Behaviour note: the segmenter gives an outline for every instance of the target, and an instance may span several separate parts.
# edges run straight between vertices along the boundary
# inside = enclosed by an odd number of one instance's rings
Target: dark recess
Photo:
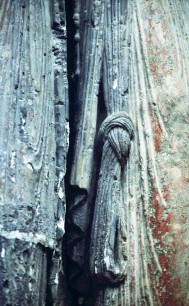
[[[69,147],[67,158],[67,169],[65,177],[65,189],[66,197],[67,213],[69,210],[69,204],[73,198],[78,192],[74,186],[70,186],[70,175],[73,157],[76,131],[77,108],[80,107],[76,105],[77,96],[77,92],[78,78],[75,74],[76,58],[76,42],[74,41],[74,37],[76,30],[74,24],[73,18],[74,12],[74,0],[65,0],[66,17],[67,35],[67,69],[68,73],[69,95],[69,122],[70,126]],[[93,179],[91,183],[91,187],[89,201],[91,210],[90,213],[90,225],[92,221],[93,210],[96,196],[97,183],[97,179],[100,165],[101,153],[99,155],[97,145],[95,140],[95,149],[93,159]],[[107,113],[105,105],[102,79],[99,84],[98,103],[98,113],[96,125],[96,137],[101,124],[106,117]],[[69,235],[67,234],[70,229],[68,222],[69,217],[68,212],[66,217],[65,234],[63,240],[63,255],[64,271],[67,277],[67,281],[69,285],[69,268],[68,259],[66,255],[68,251],[66,248],[67,243],[66,242]],[[79,305],[88,306],[92,306],[95,298],[97,289],[96,284],[92,284],[90,291],[90,297],[85,297],[83,302]],[[74,289],[70,287],[71,297],[72,295],[73,301],[72,300],[73,306],[78,305],[78,293]],[[89,250],[90,242],[90,226],[89,226],[86,237],[86,250]],[[89,260],[89,254],[86,254]]]
[[[69,147],[67,157],[67,169],[65,177],[65,184],[66,204],[68,205],[71,194],[70,193],[70,174],[74,147],[75,137],[75,115],[76,101],[77,85],[77,81],[74,77],[75,59],[75,43],[74,38],[75,32],[75,28],[73,20],[74,10],[74,0],[65,0],[66,17],[67,37],[67,66],[68,80],[69,92],[68,90],[69,98],[69,126],[70,124]],[[67,277],[67,281],[69,286],[68,276],[69,272],[69,268],[67,262],[66,252],[67,228],[68,227],[67,222],[67,217],[66,215],[65,226],[65,234],[63,240],[63,254],[64,272]],[[77,294],[70,288],[71,293],[73,300],[73,306],[77,305]]]

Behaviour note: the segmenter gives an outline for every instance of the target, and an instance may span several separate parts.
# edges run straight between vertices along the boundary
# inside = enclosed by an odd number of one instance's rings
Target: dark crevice
[[[101,156],[102,152],[99,150],[98,145],[98,140],[97,138],[100,127],[107,115],[107,113],[105,105],[104,93],[103,86],[103,82],[101,81],[99,85],[98,102],[97,110],[97,114],[96,131],[94,148],[93,163],[92,169],[93,169],[91,184],[91,188],[89,194],[90,198],[91,214],[91,221],[92,219],[93,212],[94,206],[93,208],[95,201],[96,197],[97,185],[98,181],[97,180],[99,173],[100,168]]]
[[[94,205],[96,197],[97,183],[97,179],[100,167],[101,153],[98,153],[97,146],[97,135],[102,122],[106,118],[107,114],[105,105],[103,84],[100,80],[98,98],[98,104],[96,128],[96,132],[93,161],[92,169],[93,169],[91,184],[89,194],[84,190],[76,186],[70,186],[70,177],[73,158],[76,133],[76,124],[78,109],[77,103],[78,87],[78,82],[81,76],[76,76],[75,70],[78,53],[76,55],[76,49],[78,42],[74,40],[76,29],[73,18],[74,14],[74,0],[65,0],[67,34],[67,66],[69,90],[69,122],[70,126],[69,147],[67,158],[67,169],[65,177],[65,183],[66,203],[67,207],[66,212],[66,222],[64,240],[64,252],[63,256],[65,265],[65,273],[67,277],[68,284],[70,285],[71,281],[76,284],[76,291],[73,285],[70,287],[70,291],[73,298],[73,306],[78,305],[93,305],[93,300],[95,296],[97,288],[95,284],[91,284],[89,261],[90,237],[91,228]],[[85,250],[85,254],[80,254],[83,258],[84,266],[80,266],[72,260],[72,256],[68,256],[71,251],[72,251],[74,243],[78,244],[81,241],[82,246],[80,251]],[[86,225],[78,224],[80,225],[74,224],[73,218],[82,218],[81,212],[87,215]],[[77,291],[77,286],[81,287]],[[78,279],[74,280],[75,275]],[[84,208],[87,204],[88,208]],[[86,221],[81,220],[81,223]]]
[[[67,255],[68,249],[67,242],[69,239],[69,230],[68,232],[69,224],[69,204],[73,196],[73,191],[70,187],[70,175],[74,148],[75,136],[75,128],[74,124],[75,120],[75,116],[77,87],[77,81],[73,78],[75,63],[75,40],[74,42],[75,29],[73,17],[74,13],[74,0],[65,0],[66,19],[67,35],[67,73],[69,89],[68,93],[69,101],[69,126],[70,130],[69,141],[69,147],[67,157],[65,181],[66,207],[67,205],[66,212],[67,210],[65,224],[64,247],[64,251],[62,255],[64,264],[64,272],[66,276],[68,287],[71,293],[73,306],[77,305],[77,292],[70,287],[69,278],[70,271],[69,268],[69,261]]]
[[[46,289],[46,299],[45,306],[51,306],[53,305],[53,301],[51,292],[50,281],[51,270],[52,266],[52,262],[53,250],[49,248],[44,247],[43,245],[39,243],[38,246],[38,247],[43,253],[44,262],[46,262],[46,266],[42,267],[41,272],[41,282],[43,282],[45,278],[46,280],[47,278]],[[39,298],[39,302],[41,299],[41,304],[43,300],[43,292],[41,292],[41,297]],[[43,286],[45,285],[41,285],[41,288],[45,287]],[[45,259],[46,256],[46,261]],[[46,276],[45,274],[46,272]]]

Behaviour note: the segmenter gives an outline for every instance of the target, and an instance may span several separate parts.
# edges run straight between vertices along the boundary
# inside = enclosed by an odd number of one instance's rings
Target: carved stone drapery
[[[125,213],[124,200],[122,185],[124,184],[123,177],[123,172],[125,169],[130,150],[130,143],[133,137],[134,131],[133,123],[132,122],[125,112],[117,112],[107,117],[101,126],[97,138],[98,144],[102,149],[102,155],[96,199],[93,218],[92,232],[90,242],[90,268],[92,277],[100,283],[116,283],[121,281],[127,276],[127,237],[126,233],[127,221],[127,217]]]
[[[189,128],[188,112],[189,82],[188,63],[189,39],[188,35],[189,19],[189,0],[37,0],[0,0],[0,7],[0,115],[0,222],[0,305],[72,305],[102,306],[119,305],[123,306],[156,305],[168,306],[189,305],[188,285],[189,281]],[[67,66],[69,75],[75,59],[74,86],[70,80],[69,100],[70,104],[70,125],[71,131],[65,201],[64,179],[69,132]],[[68,268],[63,242],[63,257],[61,252],[65,213],[65,202],[67,202],[67,215],[66,234],[69,263]],[[62,260],[72,288],[70,300],[67,295],[66,279],[62,267]],[[70,26],[72,16],[76,34]],[[132,134],[128,132],[134,129],[135,137],[131,142]],[[73,129],[73,113],[77,114]],[[132,128],[126,128],[132,118]],[[76,104],[73,96],[76,87]],[[101,151],[97,150],[101,141]]]
[[[96,187],[89,188],[93,182],[93,165],[95,161],[95,139],[100,124],[104,118],[118,111],[125,111],[132,119],[135,129],[135,140],[132,146],[132,152],[127,162],[126,171],[123,171],[124,219],[126,223],[124,237],[127,237],[127,272],[122,271],[124,280],[112,287],[109,283],[114,281],[109,276],[103,277],[103,286],[98,288],[94,303],[96,305],[139,305],[143,303],[149,305],[180,305],[181,301],[187,305],[188,301],[186,290],[189,273],[184,272],[189,261],[188,256],[188,176],[187,172],[188,166],[188,121],[187,117],[188,107],[188,74],[185,69],[188,62],[186,52],[189,48],[187,37],[188,12],[188,3],[184,1],[161,1],[157,0],[149,1],[140,0],[130,1],[94,1],[82,2],[81,8],[80,31],[81,35],[80,46],[80,77],[78,83],[78,100],[76,132],[76,140],[71,179],[71,184],[87,190],[88,198],[88,221],[94,203],[98,202],[98,185],[96,201],[91,195]],[[104,112],[101,117],[97,108],[97,98],[100,80],[102,84],[104,97]],[[105,171],[113,171],[108,162],[102,176],[98,178],[99,185],[104,179]],[[93,219],[98,225],[96,212],[98,209],[95,204]],[[93,259],[93,247],[96,243],[94,240],[91,244],[91,253]],[[104,144],[104,148],[108,157],[108,145]],[[95,279],[94,266],[90,268]],[[183,257],[186,264],[180,264]],[[101,246],[107,241],[105,236]],[[103,260],[97,264],[102,265]],[[112,251],[112,257],[116,255]]]
[[[65,202],[64,177],[66,170],[66,158],[68,147],[69,130],[68,123],[68,92],[67,69],[66,16],[64,0],[0,0],[0,7],[0,146],[0,305],[29,305],[34,306],[54,303],[67,295],[65,283],[59,287],[60,279],[64,281],[64,273],[62,267],[62,238],[65,232]],[[70,304],[67,299],[66,305]]]
[[[127,23],[127,1],[120,1],[120,10],[117,16],[118,20],[118,25],[113,23],[114,13],[116,10],[116,3],[109,1],[90,1],[82,2],[79,13],[78,9],[79,5],[75,2],[80,29],[80,41],[77,40],[76,51],[80,50],[75,73],[78,80],[77,84],[76,121],[75,133],[76,133],[74,150],[71,173],[71,189],[74,194],[75,200],[70,199],[70,203],[67,214],[68,216],[68,255],[71,259],[70,268],[70,276],[72,279],[72,286],[83,293],[84,286],[81,280],[88,260],[85,256],[86,250],[89,246],[85,241],[90,219],[94,204],[94,193],[96,186],[96,172],[97,164],[95,156],[95,139],[99,126],[104,116],[124,110],[127,111],[125,95],[127,95],[128,81],[125,82],[127,69],[127,62],[122,65],[118,64],[118,55],[120,51],[120,45],[126,46],[128,42],[119,30],[120,22]],[[103,82],[104,102],[98,103],[99,83]],[[112,50],[109,44],[109,38],[112,42],[115,35],[120,44],[114,43]],[[85,194],[85,202],[79,200],[81,193]],[[78,216],[82,216],[83,221],[79,225]],[[104,115],[99,112],[103,105],[104,109]],[[112,69],[107,63],[112,60]],[[76,34],[78,33],[78,25],[77,23]],[[82,52],[85,48],[85,53]]]

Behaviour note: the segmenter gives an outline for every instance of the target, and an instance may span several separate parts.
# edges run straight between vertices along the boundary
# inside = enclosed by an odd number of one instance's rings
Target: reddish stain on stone
[[[177,238],[179,238],[182,234],[186,232],[186,228],[184,229],[179,230],[177,233],[174,233],[174,237]]]
[[[162,194],[165,201],[169,201],[168,200],[170,196],[170,194],[169,187],[167,185],[163,185],[163,187]]]
[[[154,287],[154,290],[159,302],[162,306],[178,306],[178,302],[175,297],[175,291],[178,287],[181,281],[178,277],[173,279],[170,273],[170,266],[174,265],[175,264],[174,259],[169,257],[164,254],[160,254],[159,256],[159,260],[162,268],[162,272],[160,277],[159,278],[158,282],[157,283],[157,278],[154,274],[154,270],[150,264],[148,266],[148,270],[150,274],[150,278]]]
[[[153,206],[155,210],[154,222],[155,226],[153,230],[153,233],[155,237],[161,239],[165,234],[171,230],[170,223],[173,219],[173,215],[174,214],[170,213],[166,216],[166,218],[163,217],[164,209],[164,207],[160,206],[159,201],[159,195],[157,190],[155,188],[153,191]],[[165,200],[167,200],[169,196],[169,192],[168,187],[164,185],[163,191],[162,193],[164,197]]]
[[[178,277],[174,277],[173,268],[176,264],[176,253],[175,244],[173,243],[170,245],[166,245],[163,240],[163,236],[171,231],[171,224],[174,218],[173,213],[165,214],[165,207],[161,206],[158,192],[154,187],[153,192],[153,205],[155,212],[154,217],[150,217],[148,222],[149,226],[151,226],[154,238],[155,238],[159,241],[156,244],[160,250],[161,248],[163,252],[158,255],[159,261],[162,271],[158,278],[154,273],[154,268],[150,265],[148,265],[148,269],[150,276],[151,281],[153,285],[154,291],[160,304],[164,306],[175,306],[182,305],[178,300],[174,292],[178,292],[178,288],[181,281]],[[162,189],[162,194],[165,200],[169,200],[169,189],[167,185],[164,185]],[[182,235],[185,230],[184,228],[173,235],[178,239],[179,235]],[[186,247],[184,243],[180,243],[180,248],[184,249]]]
[[[1,30],[4,22],[4,20],[6,11],[7,3],[6,1],[5,3],[5,7],[4,5],[2,16],[0,22],[0,28]]]
[[[154,143],[155,149],[156,152],[160,152],[161,150],[161,142],[162,134],[163,132],[161,127],[159,123],[157,122],[152,122],[152,127],[154,139]]]
[[[156,295],[162,305],[170,306],[174,306],[178,305],[178,301],[176,300],[175,293],[177,288],[180,283],[180,279],[172,277],[171,269],[175,264],[175,249],[174,245],[170,246],[164,244],[163,240],[163,236],[171,231],[171,224],[174,218],[173,213],[169,213],[168,215],[164,215],[164,207],[160,205],[159,196],[158,192],[154,187],[153,194],[153,206],[155,210],[155,213],[153,222],[149,222],[149,225],[154,225],[152,230],[154,237],[159,240],[156,245],[164,251],[158,255],[162,272],[159,277],[158,282],[156,277],[154,277],[153,269],[149,267],[148,268],[155,292]],[[169,190],[168,186],[164,185],[162,190],[162,194],[165,200],[169,200]]]
[[[156,184],[156,178],[152,178],[152,183],[153,185]]]
[[[157,75],[158,73],[158,66],[155,62],[150,65],[150,70],[153,75]]]
[[[156,278],[154,274],[154,271],[151,265],[149,263],[148,266],[148,270],[150,275],[150,279],[153,285],[154,290],[155,290],[156,297],[158,298],[158,302],[160,302],[159,295],[158,284],[157,286]]]
[[[162,305],[169,306],[177,306],[178,304],[178,302],[175,296],[176,289],[177,289],[181,281],[180,280],[178,277],[174,278],[173,278],[169,272],[170,271],[170,267],[175,264],[174,259],[167,256],[163,254],[162,253],[159,257],[160,262],[163,269],[163,271],[159,279],[159,295]]]

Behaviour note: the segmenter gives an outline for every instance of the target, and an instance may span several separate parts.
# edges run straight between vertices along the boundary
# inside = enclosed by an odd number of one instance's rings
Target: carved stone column
[[[66,157],[68,146],[68,91],[66,57],[66,21],[64,1],[28,0],[1,0],[0,5],[0,110],[1,117],[0,122],[0,305],[51,305],[58,300],[60,305],[68,305],[68,300],[64,303],[64,297],[67,293],[65,285],[58,288],[59,281],[65,280],[62,265],[62,239],[64,232],[65,202],[64,183],[64,177],[66,170]]]

